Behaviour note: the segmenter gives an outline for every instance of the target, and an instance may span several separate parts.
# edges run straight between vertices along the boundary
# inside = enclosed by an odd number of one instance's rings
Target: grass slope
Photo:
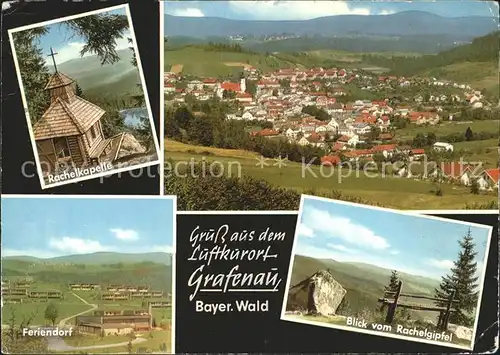
[[[246,175],[259,179],[263,179],[274,185],[295,190],[301,192],[315,188],[315,194],[326,193],[336,189],[347,195],[356,196],[389,207],[403,209],[463,209],[466,203],[489,203],[497,198],[494,194],[488,195],[473,195],[467,187],[442,184],[443,196],[437,196],[430,191],[436,188],[434,184],[428,181],[416,181],[412,179],[400,178],[372,173],[369,177],[351,171],[350,175],[346,172],[336,169],[332,171],[330,167],[323,168],[310,166],[313,173],[304,170],[302,164],[289,162],[280,168],[273,166],[275,162],[271,159],[266,160],[267,165],[262,168],[258,166],[258,154],[241,150],[221,149],[184,144],[167,139],[165,143],[165,162],[170,164],[168,160],[188,162],[192,159],[199,161],[205,159],[207,166],[212,161],[216,161],[224,166],[224,177],[238,177]]]
[[[223,63],[242,63],[250,65],[264,72],[268,72],[273,71],[279,68],[287,68],[304,65],[303,61],[311,58],[302,58],[298,55],[270,55],[242,52],[229,52],[205,50],[202,46],[188,46],[180,48],[174,48],[165,50],[165,62],[164,67],[166,71],[169,71],[173,65],[179,64],[183,65],[183,73],[201,77],[223,77],[232,75],[241,72],[243,68],[236,66],[229,66]]]
[[[497,31],[484,36],[476,38],[470,44],[462,45],[452,49],[446,50],[434,55],[426,55],[418,57],[388,58],[379,55],[373,56],[368,55],[365,59],[370,61],[374,64],[389,68],[396,75],[418,75],[431,76],[470,84],[477,89],[487,89],[488,94],[495,98],[498,98],[499,46],[499,32]]]

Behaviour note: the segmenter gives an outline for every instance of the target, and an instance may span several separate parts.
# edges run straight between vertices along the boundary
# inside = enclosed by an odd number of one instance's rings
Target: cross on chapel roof
[[[50,47],[50,54],[48,56],[52,57],[52,59],[54,67],[55,73],[57,73],[58,72],[55,60],[55,55],[59,54],[58,53],[53,51],[52,47]]]

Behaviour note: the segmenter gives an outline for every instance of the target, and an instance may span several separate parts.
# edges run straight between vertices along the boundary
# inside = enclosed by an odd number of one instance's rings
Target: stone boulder
[[[118,159],[131,155],[145,153],[146,149],[133,135],[129,133],[125,133],[122,142],[117,158]]]
[[[345,296],[347,292],[334,278],[327,270],[320,270],[311,276],[296,285],[291,287],[289,291],[287,305],[287,310],[292,311],[304,311],[308,313],[318,314],[326,316],[334,315]]]
[[[453,324],[449,323],[451,324],[448,324],[448,331],[449,331],[454,334],[452,335],[455,337],[459,339],[468,341],[472,341],[473,331],[473,329],[463,326]]]

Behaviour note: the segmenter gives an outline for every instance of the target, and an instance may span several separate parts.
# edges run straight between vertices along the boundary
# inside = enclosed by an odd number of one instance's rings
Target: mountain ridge
[[[47,258],[39,258],[25,255],[13,256],[2,256],[2,261],[7,260],[13,260],[37,263],[49,263],[60,264],[64,263],[85,264],[107,264],[125,262],[152,262],[171,265],[172,261],[172,253],[160,252],[136,253],[103,252],[94,252],[96,253],[82,254],[76,254]]]
[[[498,18],[493,18],[476,16],[453,18],[443,17],[423,11],[403,11],[394,14],[384,15],[341,15],[320,17],[308,20],[288,20],[280,21],[258,20],[237,20],[220,17],[181,17],[169,15],[165,15],[165,35],[173,36],[180,35],[194,37],[241,35],[268,35],[282,33],[293,33],[297,35],[315,34],[334,35],[341,35],[356,32],[368,33],[368,29],[372,34],[385,35],[439,34],[460,35],[465,39],[481,36],[498,28]]]

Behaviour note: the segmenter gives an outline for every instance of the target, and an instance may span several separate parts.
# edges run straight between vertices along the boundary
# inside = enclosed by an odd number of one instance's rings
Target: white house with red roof
[[[249,103],[253,101],[253,98],[251,94],[246,92],[242,92],[244,93],[238,93],[236,96],[236,100],[240,102],[244,102]]]
[[[436,177],[440,175],[444,178],[454,181],[456,181],[463,185],[468,186],[471,184],[473,176],[472,175],[474,169],[471,165],[459,162],[443,162],[432,171],[428,176],[432,177]]]
[[[489,187],[497,189],[499,188],[499,182],[500,168],[496,168],[494,169],[489,169],[484,171],[483,177],[486,181],[487,182]]]
[[[164,92],[167,93],[174,93],[176,92],[176,88],[174,84],[170,83],[168,83],[164,85]]]

